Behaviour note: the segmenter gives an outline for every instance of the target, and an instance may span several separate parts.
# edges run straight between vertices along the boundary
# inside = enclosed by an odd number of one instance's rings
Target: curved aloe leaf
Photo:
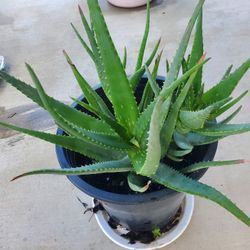
[[[177,150],[171,149],[168,151],[168,155],[170,155],[174,157],[180,157],[184,156],[188,154],[192,151],[192,148],[188,149],[182,150]]]
[[[241,105],[239,108],[238,108],[231,114],[220,122],[220,124],[224,124],[228,123],[241,111],[242,107]]]
[[[243,92],[240,96],[236,98],[226,105],[215,111],[213,114],[210,118],[210,120],[213,120],[214,119],[225,112],[239,102],[248,92],[249,91],[244,91],[246,92]]]
[[[135,98],[132,91],[122,64],[119,57],[112,40],[110,36],[103,16],[97,0],[87,0],[88,4],[90,13],[91,20],[95,34],[97,43],[99,50],[101,61],[105,74],[105,78],[102,83],[105,91],[107,95],[112,102],[117,120],[122,125],[123,125],[131,134],[135,123],[138,116],[138,110]]]
[[[208,136],[212,136],[219,137],[217,136],[223,137],[231,135],[241,134],[242,133],[249,132],[250,130],[250,124],[248,123],[244,124],[224,124],[212,125],[206,128],[205,128],[198,130],[197,129],[197,133]]]
[[[13,178],[12,181],[25,176],[41,174],[68,175],[66,176],[75,175],[89,175],[94,174],[109,173],[128,172],[132,170],[128,158],[120,160],[114,161],[100,162],[88,165],[86,165],[82,167],[71,168],[61,169],[41,169],[28,172],[24,173]]]
[[[51,97],[47,96],[48,99],[51,105],[52,106],[56,109],[58,113],[66,115],[68,120],[69,120],[76,125],[84,129],[91,130],[101,133],[112,134],[110,135],[114,134],[113,130],[104,122],[91,116],[77,110],[63,103],[56,100]],[[36,89],[29,85],[13,77],[2,71],[0,71],[0,78],[11,84],[14,87],[22,93],[40,106],[44,108],[45,108],[42,102]]]
[[[177,78],[181,65],[182,61],[186,51],[191,34],[195,23],[197,18],[200,14],[203,5],[205,0],[200,0],[196,7],[190,20],[183,36],[178,49],[175,55],[173,62],[171,63],[169,71],[166,78],[165,85],[169,85],[170,84]]]
[[[184,150],[188,150],[193,149],[193,146],[184,135],[177,132],[174,132],[174,140],[177,146],[182,149]]]
[[[250,226],[250,218],[230,200],[224,195],[215,189],[207,185],[194,180],[187,177],[183,175],[177,171],[164,164],[160,164],[160,165],[155,175],[151,177],[154,181],[165,186],[166,187],[170,188],[179,192],[183,192],[199,196],[210,200],[220,205],[248,226]]]
[[[160,133],[163,122],[169,110],[170,104],[170,96],[166,101],[161,96],[156,102],[153,110],[149,128],[147,143],[147,147],[146,152],[141,150],[138,152],[134,152],[128,153],[131,157],[134,170],[138,174],[143,174],[141,175],[149,176],[155,173],[158,167],[161,157]]]
[[[96,160],[98,161],[109,160],[113,160],[121,158],[123,155],[122,153],[115,150],[108,149],[101,146],[93,142],[85,141],[82,140],[71,136],[63,136],[46,133],[32,130],[15,126],[15,125],[8,124],[0,121],[0,125],[7,128],[26,134],[43,140],[63,147],[64,148],[74,151]]]
[[[194,146],[210,144],[211,143],[216,142],[224,138],[223,136],[207,136],[199,134],[194,132],[191,132],[186,135],[186,139],[188,140],[190,144]]]
[[[147,9],[146,24],[144,33],[143,37],[139,51],[136,66],[135,71],[139,70],[141,68],[143,60],[145,50],[148,37],[149,33],[150,25],[150,2],[151,1],[147,0]]]
[[[179,113],[179,116],[180,120],[183,124],[185,126],[191,129],[198,129],[203,128],[203,127],[211,112],[213,108],[214,107],[209,106],[208,108],[196,111],[181,110]]]
[[[151,183],[151,181],[147,180],[149,179],[140,175],[136,175],[135,173],[131,172],[130,171],[127,178],[129,187],[130,187],[133,191],[142,193],[148,190],[149,187]]]
[[[64,54],[68,63],[69,64],[76,79],[85,97],[90,105],[101,112],[107,115],[108,116],[113,117],[112,113],[111,113],[101,97],[95,92],[84,78],[79,72],[66,52],[67,51],[63,51]]]
[[[228,166],[239,164],[244,164],[246,161],[242,159],[238,160],[234,160],[220,161],[216,161],[200,162],[190,165],[189,166],[184,168],[180,170],[183,173],[190,173],[201,169],[213,167]]]
[[[219,100],[225,99],[225,98],[229,97],[241,79],[250,67],[250,59],[248,59],[237,69],[223,80],[216,85],[212,88],[203,94],[202,99],[202,101],[204,105],[208,105]]]

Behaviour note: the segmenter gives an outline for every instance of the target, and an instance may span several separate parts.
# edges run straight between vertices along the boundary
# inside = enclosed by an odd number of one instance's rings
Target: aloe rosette
[[[49,112],[57,125],[65,131],[67,135],[57,135],[23,128],[1,121],[0,125],[61,146],[65,148],[79,153],[93,160],[92,164],[74,168],[62,169],[43,169],[31,171],[17,176],[13,180],[23,176],[39,174],[80,175],[98,174],[110,172],[114,173],[127,172],[129,186],[136,192],[144,192],[149,189],[152,181],[177,191],[192,194],[206,198],[219,204],[250,227],[250,218],[224,195],[215,189],[198,181],[189,178],[185,174],[204,168],[224,166],[244,163],[244,160],[198,162],[179,170],[165,164],[161,160],[165,157],[175,161],[182,161],[183,157],[191,152],[195,146],[203,145],[215,142],[228,136],[250,131],[250,124],[228,124],[240,112],[241,106],[234,111],[225,120],[214,122],[216,118],[238,103],[247,94],[247,90],[235,99],[230,96],[237,85],[250,66],[250,59],[246,60],[241,66],[232,72],[231,65],[219,83],[205,92],[202,77],[203,66],[207,63],[203,49],[202,12],[204,0],[199,1],[190,20],[171,64],[166,61],[166,78],[162,87],[155,82],[162,53],[157,56],[160,43],[160,38],[148,59],[144,60],[144,54],[149,33],[150,19],[150,5],[148,0],[145,32],[142,40],[134,73],[129,78],[126,73],[127,51],[125,47],[123,60],[120,58],[112,40],[97,0],[87,0],[90,17],[90,23],[79,6],[80,16],[89,42],[85,41],[76,27],[72,24],[73,30],[86,51],[94,62],[105,94],[112,105],[112,109],[108,108],[103,99],[93,90],[74,64],[68,54],[64,51],[65,57],[84,95],[86,102],[73,98],[77,103],[90,112],[86,113],[73,108],[47,95],[34,71],[30,65],[26,64],[28,70],[35,85],[35,88],[1,70],[0,77],[20,91],[30,99]],[[149,81],[145,85],[140,103],[136,103],[135,92],[142,76],[146,73]],[[191,53],[186,57],[186,52],[192,32],[196,25]],[[149,67],[156,57],[151,73]]]

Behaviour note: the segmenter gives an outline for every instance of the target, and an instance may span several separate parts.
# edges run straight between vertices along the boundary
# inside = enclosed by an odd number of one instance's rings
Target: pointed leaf
[[[89,47],[82,37],[81,36],[80,34],[73,24],[71,22],[71,27],[72,27],[76,35],[83,47],[89,55],[93,61],[94,62],[96,63],[96,58],[93,52]]]
[[[124,70],[124,69],[109,33],[103,16],[97,0],[87,0],[88,4],[92,23],[94,29],[101,59],[106,78],[102,83],[105,91],[107,95],[111,101],[113,105],[116,117],[119,123],[125,127],[131,133],[137,118],[138,112],[137,105]]]
[[[177,77],[180,69],[182,60],[185,54],[188,44],[193,28],[197,18],[199,15],[201,11],[205,0],[200,0],[196,7],[190,20],[189,21],[189,22],[186,29],[181,41],[178,49],[176,53],[173,61],[171,64],[169,71],[167,75],[165,84],[168,85],[172,83]]]
[[[195,163],[186,167],[182,169],[181,170],[182,173],[190,173],[201,169],[213,167],[225,166],[229,166],[239,164],[244,164],[245,162],[245,160],[239,159],[241,160],[237,160],[219,161],[215,161],[201,162]]]
[[[110,134],[114,134],[111,128],[105,123],[104,122],[84,113],[77,110],[48,96],[48,99],[51,105],[52,106],[56,109],[58,113],[63,114],[67,114],[67,118],[73,123],[79,127],[89,130],[92,130],[97,132]],[[2,71],[0,71],[0,78],[6,81],[29,98],[40,106],[44,108],[45,108],[40,98],[36,89],[29,85],[13,77]]]
[[[239,108],[238,108],[231,114],[226,118],[221,121],[220,124],[224,124],[228,123],[241,111],[242,107],[241,105]]]
[[[79,72],[66,52],[67,51],[63,51],[64,54],[67,60],[78,83],[80,87],[83,92],[84,96],[87,100],[89,104],[97,110],[104,113],[108,116],[113,117],[112,113],[111,113],[101,97],[95,92],[84,78]]]
[[[241,79],[250,67],[250,59],[249,59],[245,62],[237,69],[227,77],[212,88],[203,94],[202,99],[202,101],[204,105],[208,105],[212,103],[226,98],[230,96],[232,92],[235,88]]]
[[[144,89],[142,97],[139,105],[139,109],[140,111],[144,111],[153,99],[153,93],[148,80]],[[152,72],[152,76],[155,82],[158,74],[158,70],[162,54],[163,51],[161,51],[159,55],[157,57],[155,61],[154,67]]]
[[[127,61],[127,51],[126,47],[124,47],[124,51],[123,64],[122,62],[124,69],[126,69]]]
[[[246,92],[243,92],[240,96],[236,98],[226,105],[215,111],[213,114],[210,118],[210,120],[213,120],[214,119],[225,112],[239,102],[248,92],[249,91],[244,91]]]
[[[189,60],[188,65],[188,67],[189,69],[196,65],[199,60],[204,53],[203,44],[203,36],[202,19],[203,21],[202,14],[202,9],[197,19],[195,36],[194,38],[193,45]],[[194,92],[196,94],[198,93],[201,87],[202,81],[202,67],[197,73],[193,86]]]
[[[233,65],[230,65],[227,69],[221,80],[221,81],[227,78],[231,72],[231,71],[233,67]]]
[[[145,72],[145,67],[143,66],[135,72],[131,77],[129,81],[130,85],[133,90],[135,90],[141,78]],[[158,50],[160,43],[161,39],[159,39],[151,54],[147,60],[145,64],[148,66],[151,64]]]
[[[190,144],[192,144],[194,146],[204,145],[214,143],[212,142],[216,142],[224,138],[223,136],[207,136],[192,132],[190,133],[188,133],[186,137]]]
[[[231,135],[234,135],[243,133],[248,132],[250,131],[250,124],[248,123],[244,124],[221,124],[210,126],[206,128],[200,129],[202,130],[197,130],[197,133],[199,133],[203,135],[212,136],[214,136],[219,137],[217,136],[223,137]]]
[[[150,2],[151,1],[147,0],[147,9],[146,24],[144,33],[143,37],[139,51],[136,66],[135,71],[139,70],[141,68],[143,60],[145,49],[149,33],[150,25]]]
[[[30,130],[31,129],[22,128],[9,124],[0,121],[0,125],[13,130],[38,138],[57,145],[62,146],[62,147],[79,153],[96,160],[99,161],[107,160],[118,159],[120,158],[122,154],[121,153],[114,150],[104,148],[101,146],[92,142],[82,140],[74,137],[68,136],[61,136],[42,132]]]
[[[156,82],[153,78],[153,77],[149,70],[147,66],[145,64],[145,67],[148,78],[151,88],[153,91],[155,96],[157,97],[159,94],[161,89],[160,88]]]
[[[115,173],[128,172],[133,169],[131,168],[129,160],[126,157],[126,159],[114,161],[100,162],[88,165],[86,165],[82,167],[71,168],[59,169],[41,169],[28,172],[22,174],[13,178],[12,181],[25,176],[41,174],[65,175],[69,176],[72,175],[89,175],[94,174],[111,173]]]
[[[199,196],[210,200],[216,203],[228,211],[244,223],[250,227],[250,218],[241,210],[230,200],[224,195],[215,189],[207,185],[194,180],[189,178],[185,176],[173,169],[161,163],[155,175],[151,177],[154,181],[167,187],[179,192],[183,192]]]

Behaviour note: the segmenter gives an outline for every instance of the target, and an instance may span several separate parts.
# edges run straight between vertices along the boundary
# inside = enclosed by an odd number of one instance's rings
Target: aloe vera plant
[[[1,70],[0,77],[13,86],[50,113],[57,125],[65,131],[66,135],[56,135],[23,128],[1,121],[0,125],[61,146],[65,148],[79,153],[93,160],[92,164],[74,168],[60,169],[41,169],[28,172],[17,176],[12,180],[25,176],[38,174],[83,175],[106,173],[127,173],[129,187],[136,192],[146,192],[153,181],[174,190],[200,196],[215,202],[227,210],[248,226],[250,226],[250,218],[224,195],[215,189],[200,182],[189,178],[186,174],[204,168],[244,163],[244,160],[198,162],[179,170],[167,165],[161,161],[166,156],[175,161],[182,161],[184,156],[188,155],[196,146],[212,143],[229,136],[250,131],[250,123],[244,124],[228,124],[241,109],[236,109],[229,117],[219,122],[215,122],[216,118],[235,105],[245,96],[247,92],[234,99],[231,96],[233,91],[250,66],[250,59],[246,60],[242,65],[231,73],[232,67],[227,70],[221,81],[208,91],[204,91],[204,85],[202,79],[202,73],[204,66],[208,61],[205,57],[203,48],[202,13],[203,4],[205,0],[199,0],[171,64],[167,60],[166,71],[166,79],[163,86],[159,86],[156,80],[157,72],[161,57],[161,52],[157,57],[151,73],[149,69],[158,51],[160,39],[147,60],[143,59],[148,37],[150,22],[150,8],[148,0],[147,7],[147,18],[145,32],[142,40],[134,73],[129,78],[126,73],[127,49],[124,50],[124,59],[120,58],[115,48],[97,0],[88,0],[90,23],[79,6],[79,11],[89,42],[83,39],[76,27],[72,24],[73,29],[84,48],[94,62],[105,94],[112,105],[111,110],[102,98],[91,87],[75,66],[68,54],[64,51],[66,59],[85,97],[85,101],[74,98],[78,105],[82,106],[88,113],[77,110],[47,95],[31,65],[26,64],[29,73],[35,85],[35,88]],[[135,91],[144,73],[147,73],[148,79],[140,103],[135,102]],[[193,45],[190,55],[186,56],[186,52],[192,32],[195,26]]]

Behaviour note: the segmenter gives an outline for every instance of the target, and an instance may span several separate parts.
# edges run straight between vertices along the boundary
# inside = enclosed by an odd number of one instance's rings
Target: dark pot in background
[[[161,227],[168,223],[175,214],[183,201],[185,194],[170,190],[172,189],[156,187],[161,190],[140,194],[136,194],[129,192],[124,174],[97,174],[99,175],[79,176],[68,176],[68,178],[75,186],[88,195],[95,198],[100,201],[108,213],[114,220],[128,229],[136,231],[144,231],[151,230],[155,227]],[[91,163],[90,159],[79,154],[63,148],[59,146],[56,146],[56,152],[59,163],[62,168],[76,167]],[[188,165],[197,161],[209,161],[213,160],[217,147],[217,143],[212,143],[212,144],[196,147],[194,149],[187,157]],[[139,102],[147,78],[143,77],[136,92],[137,101]],[[197,180],[201,178],[208,169],[203,169],[190,174],[189,177]],[[113,189],[106,183],[107,179],[113,182],[117,181],[125,185],[119,190],[119,184],[117,188]],[[95,89],[99,95],[103,96],[105,102],[110,106],[109,102],[104,95],[102,88],[98,85]],[[164,82],[164,77],[158,77],[157,81],[160,85]],[[180,164],[174,163],[178,168],[187,165],[182,163]],[[170,163],[173,167],[173,162],[163,159],[163,162]],[[58,129],[57,134],[63,134],[64,132],[60,129]],[[75,103],[71,106],[81,109]]]

